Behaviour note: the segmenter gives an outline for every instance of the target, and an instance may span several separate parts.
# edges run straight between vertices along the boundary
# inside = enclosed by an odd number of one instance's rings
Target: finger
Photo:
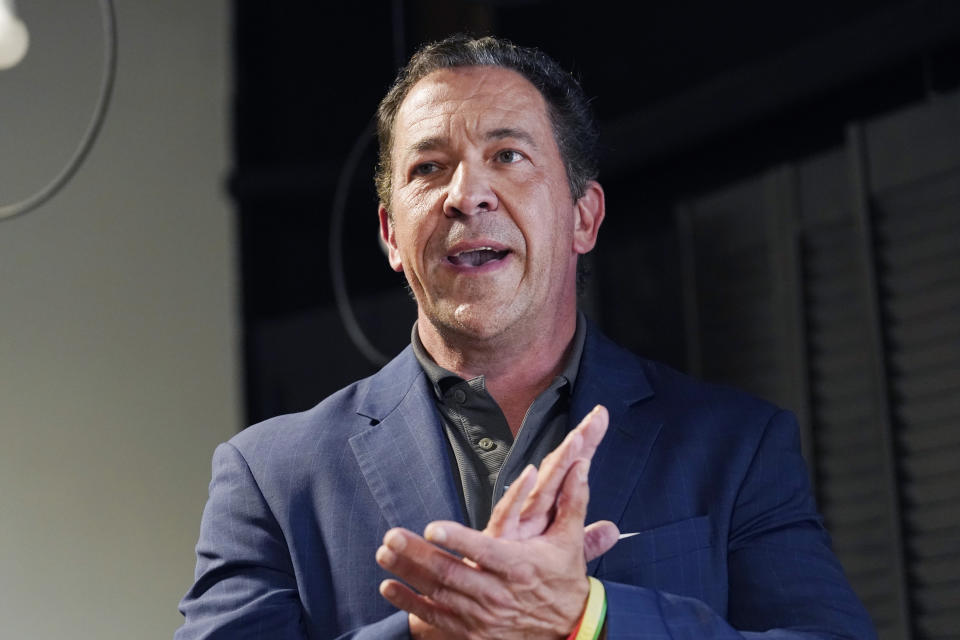
[[[485,532],[495,537],[503,537],[515,539],[518,537],[518,526],[521,510],[530,492],[535,485],[538,471],[533,465],[528,465],[517,479],[498,502],[493,510]]]
[[[523,505],[520,518],[524,531],[524,537],[541,534],[552,519],[557,493],[570,466],[579,456],[583,443],[582,429],[579,427],[569,432],[561,444],[543,459],[540,465],[537,482]]]
[[[601,405],[597,405],[567,436],[561,444],[542,461],[538,481],[521,513],[521,518],[525,520],[541,519],[552,510],[559,490],[572,464],[578,459],[591,459],[606,431],[609,419],[606,409]],[[542,526],[548,524],[543,521]]]
[[[619,538],[619,529],[613,522],[607,521],[597,521],[587,526],[584,530],[584,558],[587,563],[601,556],[612,548],[617,542]]]
[[[572,466],[565,479],[557,500],[557,512],[554,520],[547,532],[549,535],[572,536],[582,536],[583,532],[587,506],[589,499],[589,488],[588,481],[589,461],[577,460]]]
[[[499,586],[496,579],[467,564],[462,560],[428,542],[419,536],[403,529],[392,529],[384,536],[384,543],[377,551],[375,557],[379,565],[407,583],[422,594],[450,605],[456,603],[462,608],[463,596],[473,600],[473,594],[488,593]]]
[[[451,634],[450,629],[443,629],[428,623],[415,614],[410,613],[408,616],[408,623],[410,635],[414,640],[454,640],[455,638],[463,640],[467,640],[468,636],[459,634]]]
[[[452,521],[436,521],[428,525],[425,531],[426,540],[451,550],[474,562],[480,569],[501,575],[509,575],[512,569],[525,558],[519,558],[510,541],[495,538]]]
[[[609,423],[609,414],[606,408],[602,405],[598,405],[590,412],[595,417],[585,424],[583,428],[583,434],[584,442],[580,457],[591,460],[596,450],[603,438],[607,430]]]
[[[448,632],[461,633],[465,630],[462,621],[448,608],[435,602],[430,599],[415,592],[405,585],[395,580],[389,579],[382,581],[379,587],[380,594],[395,607],[413,614],[428,624]]]
[[[581,435],[580,446],[574,457],[564,460],[565,465],[559,465],[555,471],[553,481],[562,484],[573,464],[579,460],[590,462],[605,434],[609,423],[609,415],[605,407],[598,404],[581,422],[575,430]],[[559,488],[559,484],[551,497],[555,500]],[[535,487],[534,493],[538,492]]]

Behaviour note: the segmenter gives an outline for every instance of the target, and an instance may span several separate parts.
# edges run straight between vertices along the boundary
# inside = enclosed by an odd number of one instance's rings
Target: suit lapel
[[[571,424],[575,424],[598,403],[609,409],[610,421],[607,433],[594,455],[589,474],[590,495],[586,523],[600,520],[619,521],[640,478],[651,450],[660,432],[662,422],[649,405],[654,393],[639,358],[615,345],[590,325],[571,405]],[[588,573],[594,573],[600,559],[588,564]]]
[[[442,519],[463,522],[462,509],[450,469],[445,436],[424,375],[408,347],[401,355],[370,379],[366,395],[360,402],[358,413],[379,422],[370,428],[350,438],[350,444],[368,486],[390,526],[401,526],[419,533],[429,522]]]

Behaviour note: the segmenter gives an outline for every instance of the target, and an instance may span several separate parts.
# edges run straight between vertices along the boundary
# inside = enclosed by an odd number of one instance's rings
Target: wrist
[[[575,638],[584,614],[589,597],[590,591],[590,585],[589,576],[583,575],[582,580],[576,583],[576,586],[572,590],[571,597],[569,601],[571,606],[564,611],[570,616],[564,622],[564,626],[557,630],[563,634],[560,636],[564,640]]]
[[[566,640],[598,640],[604,627],[607,606],[604,587],[600,581],[592,577],[588,577],[589,590],[581,617],[572,632],[568,635]]]

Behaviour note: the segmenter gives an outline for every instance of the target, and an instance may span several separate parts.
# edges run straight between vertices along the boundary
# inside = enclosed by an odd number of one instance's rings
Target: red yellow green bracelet
[[[604,587],[600,581],[593,577],[589,577],[590,589],[584,612],[578,624],[566,640],[595,640],[599,637],[605,618],[607,606]]]

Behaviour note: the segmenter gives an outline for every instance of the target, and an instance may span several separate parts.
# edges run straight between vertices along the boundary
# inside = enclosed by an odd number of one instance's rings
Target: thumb
[[[604,520],[595,522],[587,526],[584,531],[584,558],[587,563],[599,557],[611,549],[617,542],[619,538],[619,529],[613,522]]]

